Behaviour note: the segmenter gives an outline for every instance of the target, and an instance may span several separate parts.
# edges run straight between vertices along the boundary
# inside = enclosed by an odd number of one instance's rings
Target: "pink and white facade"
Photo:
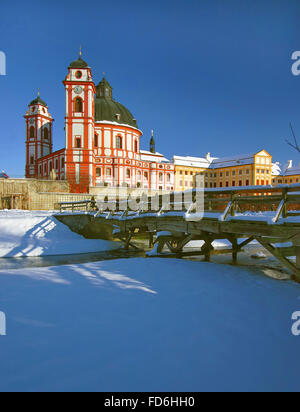
[[[97,87],[93,82],[91,68],[80,58],[71,64],[64,82],[66,99],[65,130],[66,148],[52,153],[52,125],[53,119],[48,110],[47,106],[39,97],[29,104],[29,109],[25,115],[26,123],[26,149],[27,154],[26,163],[26,177],[30,178],[49,179],[54,177],[60,180],[68,180],[72,192],[88,192],[90,187],[104,186],[111,187],[126,187],[159,190],[174,190],[174,166],[162,155],[155,152],[155,143],[152,135],[150,152],[140,150],[140,141],[142,133],[129,110],[119,103],[113,100],[111,87],[104,77]]]

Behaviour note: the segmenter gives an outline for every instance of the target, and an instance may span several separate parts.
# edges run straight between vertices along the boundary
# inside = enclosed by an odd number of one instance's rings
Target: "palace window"
[[[111,177],[112,173],[112,171],[109,167],[107,170],[106,168],[106,175],[107,177]]]
[[[34,156],[31,156],[30,159],[30,164],[33,165],[34,163]]]
[[[145,172],[144,175],[145,180],[148,180],[148,172]]]
[[[76,138],[76,148],[79,148],[77,149],[81,148],[81,138]]]
[[[122,138],[121,136],[117,136],[116,143],[117,149],[122,149],[123,145],[122,144]]]
[[[96,168],[96,177],[101,177],[101,169],[100,168]]]
[[[29,134],[30,138],[34,138],[35,133],[35,129],[32,125],[30,128]]]
[[[65,165],[65,161],[64,158],[62,158],[61,162],[61,166],[63,169]]]
[[[53,169],[53,166],[52,161],[50,161],[49,166],[50,173]]]
[[[131,170],[130,169],[126,169],[126,178],[129,179],[131,178]]]
[[[163,182],[163,175],[161,172],[159,175],[159,181],[162,182]]]
[[[98,136],[96,133],[94,136],[94,147],[97,148],[98,146]]]
[[[75,100],[75,112],[78,113],[82,113],[83,111],[83,103],[81,98],[77,97]]]
[[[58,160],[56,160],[55,163],[55,169],[58,170]]]
[[[139,141],[135,140],[134,145],[134,150],[137,154],[138,150],[138,142]]]
[[[167,182],[169,183],[171,180],[171,176],[168,172],[167,177]]]
[[[43,135],[45,140],[48,140],[49,134],[48,128],[45,127],[43,130]]]
[[[75,76],[77,79],[81,79],[82,75],[82,72],[81,71],[77,71],[75,74]]]

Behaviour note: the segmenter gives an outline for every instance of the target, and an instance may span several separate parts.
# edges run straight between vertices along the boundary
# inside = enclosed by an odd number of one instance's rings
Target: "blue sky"
[[[1,97],[0,102],[1,121],[0,130],[0,168],[4,169],[12,176],[24,175],[25,149],[25,129],[23,116],[30,101],[36,96],[38,87],[54,118],[54,149],[64,148],[64,89],[62,82],[66,75],[69,63],[77,58],[80,43],[83,48],[83,56],[92,68],[95,83],[99,83],[103,71],[113,88],[114,98],[129,108],[137,119],[139,126],[143,131],[142,146],[148,148],[151,128],[155,130],[158,150],[171,158],[172,154],[202,156],[208,151],[217,156],[227,156],[257,151],[263,148],[269,151],[277,161],[285,162],[290,158],[300,163],[300,155],[286,144],[284,139],[290,137],[289,122],[292,121],[300,140],[300,77],[291,75],[292,52],[300,49],[300,2],[296,0],[225,0],[158,0],[71,1],[67,0],[44,2],[34,0],[20,1],[0,0],[0,49],[7,55],[7,76],[0,76]]]

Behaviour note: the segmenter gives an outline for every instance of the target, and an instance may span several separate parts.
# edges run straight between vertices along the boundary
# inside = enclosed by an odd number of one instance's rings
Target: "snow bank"
[[[0,257],[44,256],[49,255],[55,255],[74,254],[103,251],[108,250],[119,248],[119,243],[103,241],[104,240],[88,240],[73,232],[66,226],[54,218],[51,212],[6,211],[0,211]]]
[[[299,340],[291,334],[291,314],[300,309],[300,286],[291,282],[281,282],[262,276],[259,271],[251,273],[238,267],[165,259],[129,259],[55,267],[0,271],[0,310],[7,314],[7,337],[0,337],[0,391],[249,391],[298,391],[300,373]]]

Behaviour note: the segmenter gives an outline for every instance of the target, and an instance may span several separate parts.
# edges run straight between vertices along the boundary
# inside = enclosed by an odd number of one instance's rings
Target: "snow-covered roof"
[[[173,163],[176,165],[192,167],[207,168],[208,168],[211,163],[212,158],[188,157],[190,156],[185,157],[181,156],[174,156],[173,159]]]
[[[254,158],[256,154],[250,154],[234,156],[227,157],[215,159],[212,162],[210,168],[214,169],[227,167],[238,166],[242,165],[253,164],[255,159]]]
[[[170,161],[161,154],[157,152],[155,154],[149,151],[141,150],[140,152],[141,156],[141,160],[145,161],[154,162],[159,162],[170,163]]]
[[[277,176],[281,175],[281,170],[280,163],[278,162],[274,163],[272,163],[272,176]]]
[[[300,175],[300,166],[296,166],[298,167],[291,167],[286,169],[283,175],[286,176],[296,175]]]

